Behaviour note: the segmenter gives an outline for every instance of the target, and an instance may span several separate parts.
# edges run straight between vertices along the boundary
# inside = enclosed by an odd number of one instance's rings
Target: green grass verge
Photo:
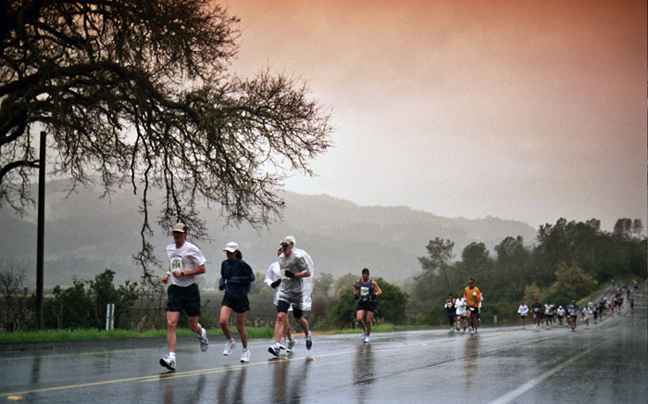
[[[166,337],[166,330],[151,330],[144,332],[139,332],[131,330],[120,330],[104,331],[93,329],[79,329],[77,330],[47,330],[31,332],[0,332],[0,343],[46,342],[73,340],[90,340],[113,339],[141,338]],[[274,329],[269,327],[245,327],[248,333],[248,337],[252,339],[270,339],[274,337]],[[314,333],[321,334],[353,334],[358,333],[362,330],[356,329],[351,329],[314,331]],[[372,326],[372,332],[390,332],[395,330],[395,326],[388,324],[381,324]],[[195,334],[190,330],[185,328],[181,328],[177,329],[177,336],[190,336]],[[222,335],[222,330],[209,330],[209,336]],[[236,329],[231,330],[236,335]]]
[[[139,332],[131,330],[118,330],[104,331],[93,329],[80,329],[76,330],[46,330],[31,332],[0,332],[0,343],[41,342],[61,341],[72,340],[89,340],[112,339],[166,337],[166,330],[151,330],[144,332]],[[247,328],[249,338],[271,338],[274,334],[274,330],[268,327],[252,328]],[[190,329],[180,328],[176,330],[178,336],[195,335]],[[222,335],[221,330],[210,331],[209,335]],[[232,331],[236,334],[236,329]]]

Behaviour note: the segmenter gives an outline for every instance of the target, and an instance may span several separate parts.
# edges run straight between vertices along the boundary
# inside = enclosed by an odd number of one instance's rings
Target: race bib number
[[[183,271],[184,267],[182,257],[178,256],[172,256],[170,260],[170,265],[171,271],[178,270]]]

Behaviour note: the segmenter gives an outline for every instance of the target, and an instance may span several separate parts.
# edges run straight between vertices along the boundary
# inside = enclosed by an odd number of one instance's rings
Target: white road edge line
[[[506,394],[490,402],[489,404],[506,404],[530,390],[554,374],[573,362],[581,358],[597,347],[595,346],[574,356],[542,374],[536,378],[532,379]]]

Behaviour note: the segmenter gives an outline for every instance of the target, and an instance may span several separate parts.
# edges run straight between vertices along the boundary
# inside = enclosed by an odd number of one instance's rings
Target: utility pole
[[[39,168],[39,184],[37,230],[37,273],[36,277],[37,283],[36,291],[37,313],[37,329],[40,330],[44,327],[44,312],[43,308],[44,282],[44,236],[45,214],[45,185],[46,163],[46,132],[41,130],[40,135]]]

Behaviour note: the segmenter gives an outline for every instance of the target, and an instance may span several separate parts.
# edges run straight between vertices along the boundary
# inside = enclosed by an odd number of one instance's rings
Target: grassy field
[[[53,341],[114,339],[166,337],[166,330],[152,330],[140,333],[129,330],[122,330],[102,331],[94,329],[81,329],[79,330],[47,330],[31,332],[6,332],[0,333],[0,343],[48,342]],[[246,327],[249,338],[259,338],[268,339],[274,337],[274,330],[268,327]],[[374,326],[372,332],[384,332],[393,331],[395,327],[388,324]],[[347,330],[339,330],[323,332],[318,332],[318,334],[336,334],[359,333],[359,329],[351,329]],[[191,330],[183,328],[176,331],[178,336],[187,336],[194,335]],[[209,335],[222,335],[221,330],[212,330]],[[236,328],[231,331],[236,334]]]
[[[103,331],[95,329],[78,329],[76,330],[46,330],[30,332],[26,332],[0,333],[0,343],[35,342],[63,341],[68,340],[88,340],[111,339],[140,338],[166,337],[166,330],[151,330],[139,333],[133,330],[119,330]],[[253,328],[247,329],[250,338],[270,338],[273,334],[273,330],[266,328]],[[178,336],[193,335],[194,333],[188,329],[180,328],[176,330]],[[209,334],[222,334],[220,330]]]

